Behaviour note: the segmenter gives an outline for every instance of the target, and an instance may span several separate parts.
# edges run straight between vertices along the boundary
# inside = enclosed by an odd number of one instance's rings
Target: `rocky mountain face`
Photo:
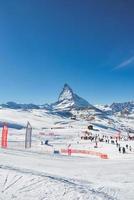
[[[76,94],[73,91],[70,87],[69,85],[65,84],[63,89],[59,96],[58,101],[56,103],[52,104],[53,109],[60,110],[70,110],[74,108],[77,109],[82,109],[90,107],[92,107],[92,105],[88,103],[89,102],[84,99],[80,97]]]

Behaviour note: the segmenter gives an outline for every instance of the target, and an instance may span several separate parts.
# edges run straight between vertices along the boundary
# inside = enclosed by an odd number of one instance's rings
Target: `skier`
[[[119,147],[119,153],[121,153],[121,147]]]
[[[122,148],[122,152],[123,154],[127,151],[125,151],[125,147]]]
[[[129,145],[129,150],[132,151],[132,147],[130,146]]]

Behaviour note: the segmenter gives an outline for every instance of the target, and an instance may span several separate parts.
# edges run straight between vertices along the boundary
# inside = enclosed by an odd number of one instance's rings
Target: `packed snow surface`
[[[19,130],[14,128],[9,128],[8,143],[8,149],[0,149],[0,199],[4,199],[8,200],[13,199],[39,200],[43,199],[54,200],[91,200],[134,200],[134,194],[133,189],[134,181],[134,172],[133,168],[134,164],[134,152],[127,150],[126,154],[119,153],[117,146],[103,142],[98,143],[98,148],[94,150],[95,143],[93,142],[81,140],[81,137],[87,129],[89,122],[85,120],[72,120],[68,118],[63,118],[57,115],[54,115],[42,110],[35,110],[27,111],[7,109],[2,109],[0,112],[0,120],[18,124],[25,126],[28,120],[33,127],[32,148],[27,150],[24,149],[25,131],[25,127]],[[112,118],[113,121],[109,125],[109,119],[96,117],[96,118],[92,123],[94,127],[93,134],[115,135],[122,124],[133,127],[133,120],[123,119],[121,118],[119,123],[118,118]],[[91,150],[108,154],[109,159],[105,160],[91,155],[87,156],[80,154],[69,156],[67,155],[53,154],[54,150],[68,149],[69,144],[72,149]],[[120,141],[121,146],[128,144],[134,148],[134,141]],[[45,141],[48,140],[48,145],[41,145],[41,141]],[[127,135],[123,128],[122,134]]]
[[[134,175],[133,168],[134,160],[119,160],[121,161],[113,160],[101,160],[94,158],[69,157],[65,156],[52,156],[41,154],[22,151],[14,150],[1,150],[0,154],[1,158],[0,165],[0,195],[1,199],[31,199],[67,199],[74,200],[78,199],[85,200],[94,199],[101,200],[114,200],[118,199],[125,200],[132,200],[134,196],[133,191],[134,179]]]
[[[0,148],[0,200],[70,200],[134,200],[134,193],[133,189],[134,185],[134,139],[134,116],[133,103],[115,104],[112,107],[108,105],[99,105],[93,106],[85,100],[74,93],[68,85],[65,85],[56,104],[37,106],[33,104],[18,104],[11,102],[0,106],[0,132],[2,132],[3,123],[6,122],[8,126],[8,149]],[[26,127],[28,120],[32,127],[32,147],[29,149],[25,149],[25,139]],[[85,140],[88,134],[94,138],[93,140]],[[71,155],[68,153],[70,149],[75,151]],[[108,159],[104,159],[99,155],[107,156]],[[93,127],[93,131],[88,129],[89,125]],[[126,152],[123,155],[123,146]],[[81,152],[90,152],[88,155]],[[117,136],[122,137],[116,141]],[[128,136],[131,136],[131,140],[128,140]],[[121,146],[120,152],[118,147]]]

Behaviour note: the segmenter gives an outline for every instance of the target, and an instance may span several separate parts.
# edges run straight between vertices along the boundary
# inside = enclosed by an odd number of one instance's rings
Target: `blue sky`
[[[93,104],[100,103],[109,103],[122,101],[134,100],[134,11],[133,13],[134,4],[133,0],[120,0],[116,1],[110,0],[66,0],[5,0],[7,1],[0,0],[0,89],[1,93],[0,98],[1,103],[8,101],[43,103],[48,102],[48,103],[56,101],[59,93],[65,83],[69,84],[77,94],[83,97]]]

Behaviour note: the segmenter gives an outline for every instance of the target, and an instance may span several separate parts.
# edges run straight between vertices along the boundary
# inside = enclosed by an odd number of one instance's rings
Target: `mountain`
[[[117,103],[114,103],[110,106],[113,112],[114,113],[118,112],[122,112],[126,110],[129,114],[130,113],[134,112],[134,101],[130,101],[132,102]]]
[[[114,103],[110,106],[111,105],[98,105],[94,106],[89,103],[89,102],[75,94],[71,88],[68,84],[65,84],[60,94],[57,102],[52,104],[48,104],[38,105],[30,103],[31,104],[25,104],[13,102],[11,101],[0,105],[0,108],[7,108],[17,110],[17,109],[26,110],[31,110],[35,109],[36,110],[41,110],[39,109],[46,111],[59,115],[70,116],[70,114],[78,113],[79,111],[79,115],[86,115],[84,114],[91,115],[96,115],[99,113],[100,115],[105,114],[111,115],[115,113],[124,114],[129,114],[134,115],[134,101],[127,102],[121,103]]]
[[[57,102],[49,105],[49,104],[38,105],[34,104],[24,104],[13,102],[11,101],[0,105],[1,108],[18,109],[26,110],[39,109],[47,110],[53,112],[60,114],[63,113],[64,110],[64,114],[69,115],[71,114],[67,112],[65,114],[65,111],[77,110],[82,109],[91,109],[95,110],[98,108],[96,108],[90,104],[89,103],[89,102],[75,94],[68,84],[65,84],[63,88],[63,89],[60,94]]]
[[[52,108],[57,110],[71,110],[73,108],[77,109],[81,109],[85,108],[92,107],[92,105],[88,103],[89,102],[84,99],[80,97],[76,94],[73,91],[68,84],[65,84],[62,91],[59,96],[58,101],[56,103],[52,104]]]
[[[25,109],[23,110],[28,109],[39,109],[41,108],[37,105],[30,103],[32,104],[22,104],[14,102],[7,102],[6,104],[2,104],[1,107],[4,108],[17,109]]]

